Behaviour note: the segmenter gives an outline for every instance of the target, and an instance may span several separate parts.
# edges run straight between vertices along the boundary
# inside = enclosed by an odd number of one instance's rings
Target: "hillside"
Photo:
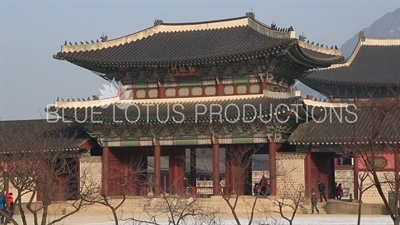
[[[362,29],[367,37],[388,37],[386,38],[395,37],[400,37],[400,7],[394,11],[386,14],[377,20],[367,28]],[[358,31],[354,36],[343,44],[340,49],[341,49],[342,53],[345,57],[349,57],[352,53],[357,43],[358,39]]]

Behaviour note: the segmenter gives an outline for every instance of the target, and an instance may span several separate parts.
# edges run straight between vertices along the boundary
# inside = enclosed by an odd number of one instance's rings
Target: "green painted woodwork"
[[[185,87],[198,86],[202,86],[202,80],[193,80],[191,81],[181,81],[177,82],[177,85],[181,87]]]
[[[133,140],[126,140],[125,142],[125,140],[121,142],[121,146],[125,147],[136,146],[140,146],[139,143],[141,141]]]
[[[308,152],[306,151],[317,152],[331,152],[340,153],[344,153],[344,149],[342,146],[334,145],[330,145],[328,146],[320,146],[316,147],[304,146],[297,146],[296,148],[296,152],[303,153]]]
[[[142,88],[148,88],[148,83],[136,83],[132,85],[134,89],[135,87],[135,89]]]
[[[249,79],[247,75],[246,77],[237,77],[233,78],[233,83],[236,84],[247,84],[249,83]]]
[[[177,145],[197,145],[197,140],[195,139],[189,139],[187,140],[174,140],[174,144]]]

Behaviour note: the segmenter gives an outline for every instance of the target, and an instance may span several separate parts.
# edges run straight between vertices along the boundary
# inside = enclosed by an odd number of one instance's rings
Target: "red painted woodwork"
[[[169,194],[173,195],[176,194],[175,181],[175,163],[176,163],[174,155],[175,155],[175,149],[169,149],[169,170],[168,177],[169,175],[168,182],[169,180],[168,189]]]
[[[108,177],[108,164],[109,152],[109,148],[106,144],[103,146],[102,153],[102,194],[108,196],[108,182],[109,184]]]
[[[165,88],[164,86],[160,86],[158,89],[158,97],[161,98],[165,98]],[[146,95],[147,99],[149,97],[148,94],[148,90],[146,90]]]
[[[359,171],[359,161],[358,156],[354,156],[354,167],[353,171],[354,185],[354,199],[358,200],[359,194],[359,181],[358,177]]]
[[[380,168],[376,168],[377,171],[394,171],[395,169],[395,159],[394,152],[378,152],[380,153],[375,153],[375,158],[384,158],[386,161],[386,166]],[[359,171],[365,171],[367,170],[365,166],[364,160],[360,157],[358,157],[358,165]]]
[[[313,163],[310,150],[309,152],[308,150],[306,153],[305,161],[304,159],[305,166],[304,164],[305,172],[305,196],[308,198],[310,198],[313,190],[312,177],[312,165]]]
[[[277,143],[270,142],[268,146],[269,152],[269,170],[270,188],[270,195],[272,196],[276,196],[277,192],[277,187],[276,178],[277,174],[276,169],[276,152],[278,148],[279,147],[275,144]]]
[[[327,198],[332,195],[331,191],[333,186],[334,186],[334,164],[333,162],[334,154],[330,153],[318,152],[311,152],[311,161],[309,170],[311,170],[311,190],[317,193],[318,193],[318,181],[320,181],[325,185],[326,191],[326,196]]]
[[[214,196],[218,196],[220,194],[219,189],[220,176],[219,165],[219,145],[218,143],[214,143],[213,146],[213,194]]]
[[[109,148],[106,161],[107,167],[104,169],[108,176],[107,183],[103,183],[103,185],[107,190],[106,194],[109,196],[120,196],[124,195],[131,196],[139,195],[147,192],[147,187],[146,183],[147,175],[147,155],[143,154],[142,155],[142,151],[135,151],[131,148],[127,147],[115,147]],[[105,180],[102,181],[106,182]]]
[[[159,196],[160,195],[161,181],[161,148],[158,142],[156,142],[154,148],[154,178],[155,182],[154,193],[155,196]]]
[[[193,196],[197,195],[197,190],[196,185],[197,187],[196,176],[196,148],[192,147],[190,150],[190,192],[191,196]]]

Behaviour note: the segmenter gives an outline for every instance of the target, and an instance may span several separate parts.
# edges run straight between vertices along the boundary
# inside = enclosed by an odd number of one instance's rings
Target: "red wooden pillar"
[[[102,150],[102,194],[108,196],[108,191],[109,179],[108,174],[109,176],[109,156],[110,150],[108,146],[108,143],[105,143]]]
[[[272,142],[270,142],[269,145],[269,170],[270,188],[270,195],[272,196],[276,196],[277,192],[277,187],[276,178],[277,174],[276,169],[276,155],[277,147],[276,143]]]
[[[305,194],[306,198],[311,198],[312,181],[312,177],[311,164],[312,164],[311,151],[307,150],[306,151],[306,156],[304,160],[305,182]]]
[[[219,161],[219,145],[218,143],[214,143],[213,146],[213,194],[214,196],[218,196],[220,194],[219,187],[220,178]]]
[[[159,83],[158,94],[158,98],[165,98],[165,89],[164,84]]]
[[[175,176],[176,170],[176,160],[175,156],[176,152],[174,148],[168,149],[169,151],[169,174],[168,172],[169,177],[168,188],[169,194],[173,195],[176,194],[176,174]]]
[[[397,151],[395,149],[394,152],[394,161],[395,171],[394,169],[395,173],[395,193],[397,193],[399,189],[399,155]]]
[[[267,90],[268,90],[268,84],[266,82],[262,82],[261,85],[261,87],[262,91]]]
[[[190,152],[190,192],[191,196],[195,196],[197,194],[197,190],[196,173],[196,149],[195,147],[191,147]]]
[[[155,182],[154,193],[155,196],[159,196],[161,192],[160,193],[161,183],[161,148],[158,141],[157,140],[155,144],[154,142],[154,178]]]
[[[185,151],[185,147],[181,146],[179,146],[177,151],[176,160],[176,166],[177,170],[175,176],[176,174],[176,193],[180,195],[186,194],[185,193]]]
[[[354,179],[354,199],[356,200],[360,199],[358,198],[359,194],[359,181],[358,177],[359,171],[359,157],[357,156],[353,156],[353,169],[354,175],[353,173]]]

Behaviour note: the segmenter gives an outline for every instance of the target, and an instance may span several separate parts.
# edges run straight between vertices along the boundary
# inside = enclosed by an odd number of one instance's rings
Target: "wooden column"
[[[267,90],[268,90],[268,83],[266,83],[265,81],[261,83],[261,87],[262,91]]]
[[[399,187],[399,155],[397,151],[395,149],[394,152],[394,161],[395,171],[394,169],[395,175],[395,188],[394,192],[397,193],[398,193]]]
[[[218,196],[220,194],[219,187],[220,178],[219,161],[219,145],[218,143],[214,143],[213,146],[213,194],[214,196]]]
[[[217,84],[216,86],[217,92],[217,96],[224,96],[224,86],[220,84]]]
[[[167,150],[169,150],[169,171],[168,176],[169,174],[168,190],[169,194],[173,195],[176,194],[176,174],[175,176],[176,170],[176,166],[175,153],[175,149],[172,148]]]
[[[157,141],[154,146],[154,182],[155,180],[154,194],[155,196],[159,196],[161,192],[160,187],[161,189],[161,148],[158,142],[159,141]]]
[[[305,176],[305,194],[306,198],[311,198],[312,187],[311,164],[312,164],[311,151],[307,150],[306,151],[306,156],[304,160]]]
[[[270,142],[269,145],[269,167],[270,191],[270,195],[272,196],[276,196],[277,192],[277,187],[276,178],[277,174],[276,169],[276,155],[277,147],[276,143],[272,142]]]
[[[196,172],[196,149],[195,147],[191,147],[190,152],[190,194],[193,196],[197,195],[197,191]]]
[[[109,172],[109,165],[108,161],[110,150],[108,146],[108,143],[105,143],[102,149],[102,194],[108,196],[108,190],[109,180],[108,176]]]
[[[162,85],[159,81],[158,94],[158,98],[165,98],[165,88],[163,83]]]
[[[360,199],[358,198],[359,194],[359,182],[358,178],[359,170],[359,161],[358,156],[353,156],[354,161],[353,162],[354,166],[353,164],[354,186],[354,199],[356,200]]]
[[[184,182],[185,176],[185,147],[181,146],[179,146],[177,150],[176,159],[176,174],[175,172],[176,178],[175,177],[176,183],[176,194],[183,195],[185,194],[185,180]]]

